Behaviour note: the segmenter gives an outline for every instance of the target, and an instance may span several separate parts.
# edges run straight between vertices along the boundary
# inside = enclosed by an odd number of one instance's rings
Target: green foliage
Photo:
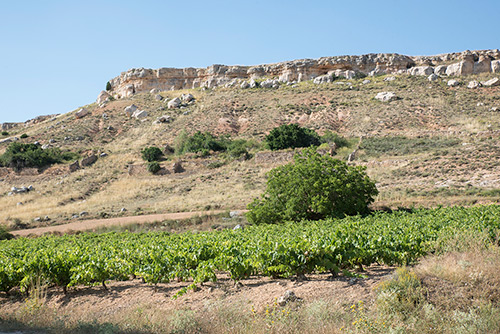
[[[7,136],[10,134],[6,131],[2,131],[1,135],[2,133],[2,136]]]
[[[328,129],[321,138],[321,143],[335,144],[337,148],[345,147],[349,145],[349,143],[347,139],[343,137],[336,133],[332,132]]]
[[[368,137],[363,140],[360,147],[362,149],[370,156],[378,156],[383,154],[394,155],[403,155],[435,151],[456,146],[461,143],[461,140],[456,138],[438,137],[432,137],[410,138],[402,136],[389,136],[387,137]]]
[[[7,232],[8,231],[4,227],[0,225],[0,240],[5,240],[12,239],[13,237],[13,235]]]
[[[208,132],[203,133],[199,131],[194,134],[190,136],[184,131],[177,136],[175,144],[175,152],[179,155],[189,152],[196,153],[202,153],[202,157],[208,155],[210,151],[226,151],[228,139],[224,138],[218,138],[210,133]]]
[[[153,146],[149,147],[144,148],[141,152],[142,158],[142,159],[149,162],[157,161],[160,159],[163,154],[161,150],[157,147]]]
[[[32,167],[41,168],[53,164],[71,160],[78,156],[77,154],[70,152],[62,152],[57,148],[51,148],[43,150],[40,145],[33,144],[11,143],[5,152],[5,153],[0,156],[0,166],[11,167],[19,170],[26,167]]]
[[[149,162],[147,166],[147,169],[150,173],[155,174],[160,171],[161,167],[159,163],[156,161],[152,161],[154,162]]]
[[[461,233],[483,233],[489,236],[484,242],[496,243],[500,224],[500,206],[493,205],[465,208],[441,208],[429,210],[421,209],[411,212],[380,213],[363,217],[358,216],[320,221],[310,221],[255,225],[236,231],[229,229],[218,232],[183,233],[173,234],[164,232],[146,233],[119,233],[66,235],[62,237],[48,236],[36,238],[21,238],[0,241],[0,291],[8,291],[14,287],[29,288],[29,282],[37,278],[42,278],[49,284],[69,287],[80,284],[88,285],[103,284],[108,280],[126,280],[133,276],[143,278],[145,282],[153,284],[175,280],[190,280],[193,284],[217,280],[216,273],[225,272],[235,281],[255,275],[282,277],[329,271],[333,274],[358,267],[375,263],[390,265],[410,264],[429,252],[434,252],[438,240]],[[395,280],[385,284],[379,289],[411,306],[418,302],[419,283],[414,277],[401,270]],[[384,299],[385,305],[391,306],[394,299]]]
[[[108,91],[112,90],[112,87],[109,81],[106,83],[106,91]]]
[[[268,148],[272,150],[277,150],[289,148],[303,147],[316,146],[320,145],[320,136],[313,130],[301,127],[296,124],[291,124],[287,125],[285,124],[273,129],[265,138],[265,141]]]
[[[341,217],[345,215],[353,215],[368,212],[368,206],[378,193],[374,182],[369,179],[365,172],[365,168],[360,166],[348,166],[345,162],[318,154],[314,148],[309,148],[294,156],[294,162],[271,170],[268,176],[267,188],[261,199],[257,199],[248,205],[249,211],[246,216],[251,223],[274,223],[286,221],[299,221],[305,219],[315,220],[330,217]]]
[[[23,139],[28,138],[28,135],[25,133],[21,135],[20,138]]]

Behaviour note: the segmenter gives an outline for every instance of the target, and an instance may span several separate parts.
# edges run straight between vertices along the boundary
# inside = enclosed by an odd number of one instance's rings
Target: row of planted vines
[[[24,292],[35,278],[64,289],[77,285],[105,284],[107,280],[126,280],[136,277],[152,284],[174,280],[192,281],[193,286],[198,283],[217,280],[217,273],[228,273],[234,281],[253,276],[287,277],[318,272],[331,272],[332,274],[375,263],[391,265],[411,263],[434,249],[437,241],[465,231],[484,234],[494,241],[500,226],[500,206],[483,206],[470,208],[443,208],[410,212],[383,213],[362,217],[352,217],[336,220],[251,226],[244,229],[215,232],[171,234],[167,233],[124,233],[86,234],[59,237],[49,236],[32,239],[23,238],[12,240],[0,241],[0,290],[6,292],[18,286]]]

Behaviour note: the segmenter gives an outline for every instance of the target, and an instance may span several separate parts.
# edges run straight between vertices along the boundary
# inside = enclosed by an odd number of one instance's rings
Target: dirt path
[[[108,219],[98,219],[78,221],[66,224],[46,227],[37,228],[12,231],[10,233],[16,236],[41,235],[50,232],[55,232],[66,233],[72,231],[83,231],[97,229],[103,227],[116,226],[116,225],[120,226],[138,223],[145,223],[166,220],[187,219],[198,216],[219,214],[224,212],[227,210],[214,210],[210,211],[184,212],[135,216],[110,218]],[[240,210],[241,213],[247,210]]]

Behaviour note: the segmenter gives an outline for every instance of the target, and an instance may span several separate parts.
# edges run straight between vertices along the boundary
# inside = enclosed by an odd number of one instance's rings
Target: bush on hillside
[[[6,131],[2,131],[1,135],[2,133],[2,136],[7,136],[10,134]]]
[[[349,166],[344,162],[326,155],[322,156],[316,152],[315,148],[308,148],[294,156],[294,162],[275,168],[268,173],[267,189],[260,199],[256,199],[248,205],[247,219],[252,223],[274,223],[286,221],[315,220],[331,217],[342,217],[346,215],[354,215],[368,212],[368,206],[378,193],[374,183],[367,175],[363,166]]]
[[[9,167],[20,170],[26,167],[42,168],[57,163],[73,160],[79,156],[77,154],[70,152],[62,152],[57,148],[51,148],[43,150],[40,145],[33,144],[13,143],[8,146],[8,147],[4,154],[0,155],[0,166]]]
[[[202,157],[208,155],[210,151],[225,151],[227,147],[228,142],[228,138],[219,138],[213,135],[209,132],[201,133],[203,132],[199,131],[189,137],[186,132],[182,131],[176,139],[175,146],[175,150],[176,154],[181,155],[188,152],[195,153],[201,153]]]
[[[265,141],[268,148],[272,150],[277,150],[289,148],[316,146],[321,145],[320,136],[313,130],[301,127],[296,124],[291,124],[287,125],[285,124],[273,129],[265,138]]]
[[[160,164],[156,161],[152,161],[154,162],[149,162],[147,166],[147,170],[151,173],[154,174],[158,173],[161,169],[161,168]]]
[[[334,143],[337,148],[348,146],[349,144],[348,140],[345,138],[336,133],[327,130],[321,138],[321,142],[324,143],[332,144]]]
[[[8,240],[13,238],[13,235],[7,232],[7,231],[4,227],[0,225],[0,240]]]
[[[25,133],[21,135],[20,138],[23,139],[28,138],[28,135]]]
[[[157,161],[161,158],[163,154],[161,150],[157,147],[153,146],[149,147],[144,148],[141,152],[142,158],[142,159],[149,162]]]

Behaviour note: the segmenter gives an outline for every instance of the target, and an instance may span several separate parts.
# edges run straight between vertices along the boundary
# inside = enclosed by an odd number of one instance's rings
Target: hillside
[[[378,62],[377,76],[362,77],[377,69],[377,57],[364,57],[372,61],[351,70],[346,67],[347,61],[336,61],[343,66],[316,66],[326,60],[311,61],[307,76],[295,81],[294,68],[305,68],[296,61],[266,67],[260,72],[245,67],[245,73],[262,73],[248,82],[234,75],[229,82],[219,78],[216,85],[191,84],[189,89],[174,90],[169,86],[155,86],[147,76],[141,78],[142,85],[112,79],[110,92],[101,94],[98,103],[93,103],[66,114],[41,117],[22,124],[3,124],[2,129],[7,132],[0,141],[0,153],[4,152],[11,141],[34,142],[79,153],[82,158],[94,154],[99,158],[95,163],[71,172],[68,164],[59,164],[44,170],[27,169],[17,172],[9,168],[0,168],[0,222],[13,229],[59,224],[78,219],[217,209],[224,210],[242,209],[265,189],[265,172],[290,158],[290,153],[268,154],[259,143],[271,129],[281,124],[296,123],[323,133],[328,129],[349,139],[350,146],[337,150],[336,158],[343,159],[356,150],[352,163],[367,166],[369,175],[375,179],[380,192],[374,207],[425,206],[498,202],[500,198],[500,146],[499,87],[485,82],[497,77],[498,49],[429,57],[386,57],[387,63]],[[256,140],[250,160],[232,159],[221,154],[199,157],[193,155],[167,156],[164,175],[152,175],[146,171],[140,152],[146,146],[174,146],[177,136],[183,131],[193,133],[199,130],[232,137]],[[130,117],[123,110],[133,104],[148,114],[143,118]],[[170,109],[168,103],[184,94],[192,94],[195,99]],[[394,92],[397,98],[387,103],[374,99],[379,92]],[[32,191],[9,195],[11,188],[33,185]],[[287,68],[291,81],[279,80],[283,73],[272,68]],[[181,162],[184,172],[173,173],[173,162]],[[133,94],[120,94],[129,84],[134,84]],[[466,87],[474,79],[485,84],[475,88]],[[428,68],[441,73],[431,79]],[[457,86],[447,85],[450,78],[459,81]],[[454,65],[460,72],[445,72]],[[253,83],[255,88],[241,88]],[[358,58],[348,57],[350,64]],[[352,76],[344,71],[355,71]]]

